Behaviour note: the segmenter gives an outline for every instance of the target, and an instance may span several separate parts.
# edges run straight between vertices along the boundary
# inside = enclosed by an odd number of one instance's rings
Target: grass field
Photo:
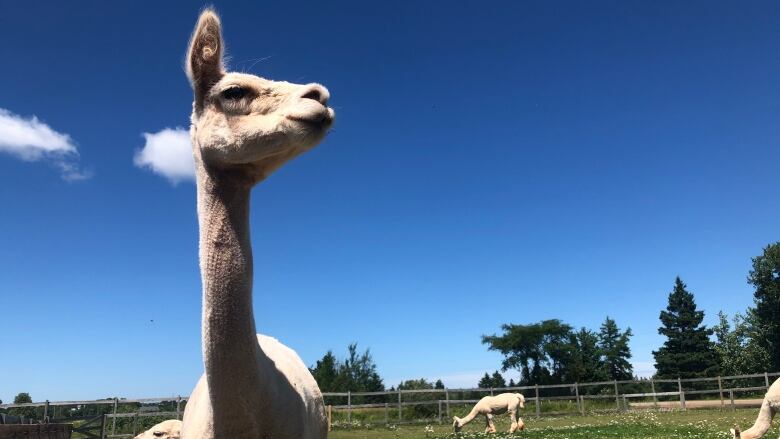
[[[463,433],[455,434],[450,425],[430,424],[434,432],[425,432],[426,425],[404,426],[373,426],[348,429],[336,429],[329,434],[329,439],[408,439],[441,438],[453,439],[490,438],[512,437],[533,439],[620,438],[662,438],[666,439],[689,438],[729,438],[728,429],[736,424],[744,429],[751,426],[757,414],[757,409],[746,409],[735,411],[703,410],[660,412],[638,412],[623,414],[608,414],[577,416],[547,417],[536,419],[532,416],[524,418],[526,425],[525,431],[511,435],[505,433],[509,428],[508,420],[503,417],[497,418],[496,427],[501,433],[490,435],[484,434],[484,420],[476,419],[464,428]],[[765,438],[777,438],[780,433],[778,426],[774,426],[767,434]]]

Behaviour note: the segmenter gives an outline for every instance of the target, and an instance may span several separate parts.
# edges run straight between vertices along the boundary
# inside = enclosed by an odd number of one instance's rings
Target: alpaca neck
[[[252,257],[249,227],[249,203],[251,187],[241,175],[223,171],[207,169],[200,164],[197,175],[198,211],[200,234],[200,264],[203,287],[202,338],[205,370],[213,414],[214,427],[217,432],[224,431],[236,416],[244,416],[235,407],[249,407],[263,396],[264,383],[262,367],[264,355],[258,344],[252,306]]]
[[[771,422],[774,414],[769,401],[765,399],[759,412],[759,414],[753,426],[747,430],[743,431],[740,437],[743,439],[756,439],[764,436],[771,426]]]

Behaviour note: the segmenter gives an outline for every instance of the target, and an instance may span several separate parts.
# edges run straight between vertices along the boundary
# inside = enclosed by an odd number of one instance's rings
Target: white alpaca
[[[146,431],[136,436],[134,439],[180,439],[181,435],[181,429],[182,421],[176,420],[166,420],[155,425]]]
[[[730,430],[732,437],[742,439],[757,439],[763,437],[770,428],[772,420],[775,415],[780,409],[780,377],[768,389],[764,399],[758,416],[753,426],[741,433],[738,427]]]
[[[463,426],[470,422],[478,415],[484,415],[486,419],[486,433],[495,433],[496,429],[492,419],[494,415],[508,413],[510,418],[511,424],[509,432],[513,433],[518,430],[523,430],[525,426],[523,421],[519,415],[519,410],[524,408],[525,397],[519,393],[503,393],[498,395],[483,397],[472,409],[468,415],[463,418],[453,417],[453,426],[456,432],[459,432]]]
[[[273,338],[256,334],[252,303],[252,256],[249,229],[250,189],[286,162],[313,147],[324,137],[334,118],[333,110],[327,107],[328,91],[318,84],[301,85],[267,80],[253,75],[226,72],[223,67],[223,45],[220,20],[213,10],[207,9],[201,14],[190,42],[186,67],[194,92],[191,135],[196,166],[197,200],[200,237],[200,265],[203,287],[202,338],[205,372],[195,388],[186,406],[182,429],[183,439],[322,439],[327,437],[327,424],[322,396],[316,382],[296,353]],[[279,310],[289,313],[289,318],[295,318],[294,310]]]

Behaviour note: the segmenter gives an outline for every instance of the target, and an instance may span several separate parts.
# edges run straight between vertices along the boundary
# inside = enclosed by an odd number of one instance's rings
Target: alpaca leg
[[[495,426],[493,422],[493,415],[489,413],[485,415],[486,417],[486,426],[485,433],[495,433],[496,431]]]
[[[510,426],[509,433],[513,433],[517,430],[518,426],[516,419],[516,412],[512,411],[509,411],[508,413],[510,420]]]

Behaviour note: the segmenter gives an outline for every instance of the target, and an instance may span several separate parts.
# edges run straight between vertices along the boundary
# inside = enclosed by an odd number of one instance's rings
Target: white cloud
[[[143,168],[148,168],[154,172],[165,177],[175,184],[183,180],[194,180],[195,174],[195,168],[190,139],[188,130],[181,128],[166,128],[156,133],[143,133],[146,142],[143,148],[136,151],[134,158],[134,165]]]
[[[90,177],[91,173],[81,170],[78,162],[79,158],[77,147],[69,135],[57,132],[33,116],[28,119],[13,113],[8,110],[0,108],[0,152],[5,152],[25,161],[47,161],[53,164],[60,172],[63,179],[67,181],[83,180]]]

